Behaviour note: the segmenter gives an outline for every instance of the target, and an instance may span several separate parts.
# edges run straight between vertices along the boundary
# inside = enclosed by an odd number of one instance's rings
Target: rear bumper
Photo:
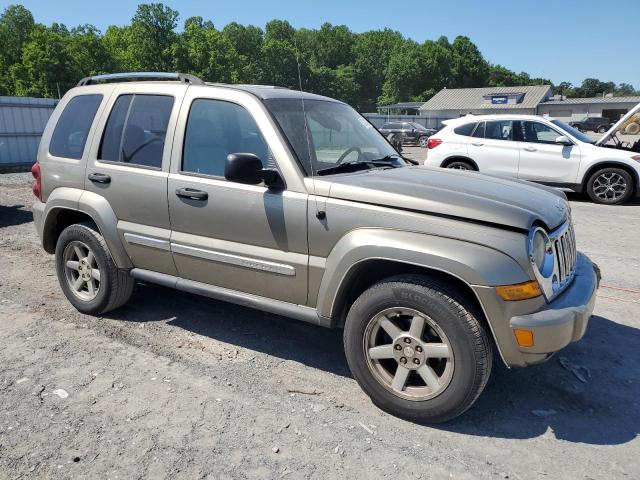
[[[33,218],[34,222],[34,226],[39,237],[42,244],[43,231],[44,213],[46,204],[40,201],[36,201],[32,207]]]

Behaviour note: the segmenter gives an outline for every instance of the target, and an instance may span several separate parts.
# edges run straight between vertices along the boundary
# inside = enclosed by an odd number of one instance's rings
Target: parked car
[[[579,121],[570,122],[569,125],[577,129],[582,132],[591,131],[599,133],[604,133],[612,127],[613,123],[608,118],[602,117],[588,117],[584,119]]]
[[[34,167],[34,222],[45,251],[55,255],[57,276],[66,298],[83,314],[102,315],[127,303],[138,280],[227,301],[327,327],[342,328],[346,358],[355,379],[378,407],[395,415],[416,421],[443,422],[469,409],[487,383],[495,348],[508,366],[536,365],[584,334],[594,306],[599,279],[597,267],[577,250],[569,206],[563,193],[547,187],[500,178],[409,166],[376,129],[348,105],[330,98],[281,88],[209,84],[184,74],[133,74],[91,76],[64,95],[45,128]],[[145,78],[164,81],[123,81]]]
[[[426,165],[465,170],[475,170],[485,173],[508,176],[541,183],[574,192],[587,192],[593,202],[605,204],[621,204],[639,193],[640,177],[640,141],[636,140],[640,126],[639,104],[609,130],[603,137],[596,141],[561,121],[537,116],[511,115],[468,116],[457,119],[445,121],[446,126],[436,135],[429,138]],[[629,141],[618,141],[620,131],[627,135],[637,135]]]
[[[428,138],[438,131],[436,129],[428,128],[414,122],[390,122],[385,124],[378,130],[386,136],[393,134],[400,135],[404,144],[418,145],[422,147],[426,147]]]

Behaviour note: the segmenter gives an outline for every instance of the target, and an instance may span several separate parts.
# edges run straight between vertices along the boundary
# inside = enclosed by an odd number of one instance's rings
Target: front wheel
[[[467,170],[471,171],[475,170],[473,166],[469,163],[464,161],[453,161],[446,166],[446,168],[451,169]]]
[[[485,330],[479,321],[446,286],[416,274],[391,278],[381,282],[368,289],[354,302],[347,316],[344,333],[344,342],[347,361],[356,380],[377,406],[393,415],[413,421],[431,423],[443,422],[459,416],[472,405],[485,387],[491,371],[492,347]]]
[[[604,134],[607,130],[608,129],[603,126],[602,126],[598,128],[597,132],[601,134]]]
[[[587,183],[587,192],[592,201],[596,203],[612,205],[626,202],[634,192],[634,181],[631,175],[625,170],[618,168],[608,167],[595,172],[589,179]]]
[[[420,147],[425,148],[427,147],[428,142],[428,138],[427,136],[423,136],[421,137],[420,137],[418,142]]]

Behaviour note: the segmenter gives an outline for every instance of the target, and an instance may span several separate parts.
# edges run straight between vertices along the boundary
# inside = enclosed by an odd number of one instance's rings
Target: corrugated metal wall
[[[24,97],[8,97],[0,96],[0,171],[6,171],[26,169],[35,162],[39,141],[48,119],[59,100]]]

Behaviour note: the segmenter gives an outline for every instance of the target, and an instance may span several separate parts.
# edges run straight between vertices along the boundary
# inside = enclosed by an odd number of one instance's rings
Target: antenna
[[[296,57],[295,55],[296,60],[300,94],[305,132],[305,137],[307,144],[307,149],[309,157],[309,162],[312,178],[312,182],[315,208],[316,212],[316,217],[321,220],[325,217],[325,212],[319,209],[315,181],[315,173],[313,169],[313,164],[310,139],[304,99],[301,76],[301,70],[299,58],[299,51],[295,34],[293,38]]]

